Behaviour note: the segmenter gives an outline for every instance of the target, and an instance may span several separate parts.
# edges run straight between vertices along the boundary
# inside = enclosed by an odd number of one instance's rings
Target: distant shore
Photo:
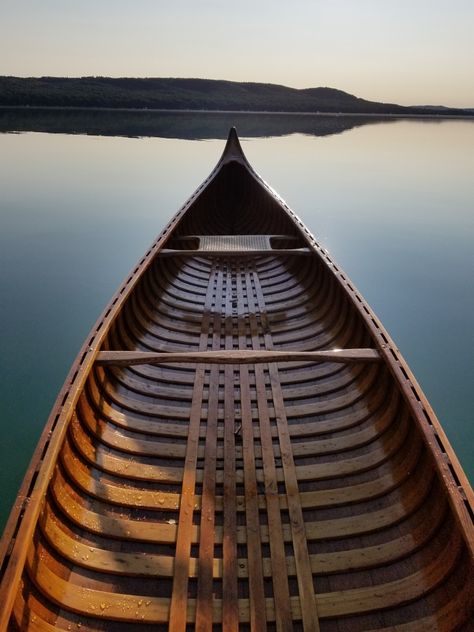
[[[394,103],[385,103],[367,100],[334,88],[324,87],[297,89],[275,84],[226,81],[194,78],[186,79],[181,78],[41,77],[18,77],[0,76],[0,106],[17,107],[40,107],[170,112],[187,112],[275,114],[286,115],[290,114],[332,116],[378,116],[465,117],[474,116],[474,108],[454,108],[441,105],[404,106]]]

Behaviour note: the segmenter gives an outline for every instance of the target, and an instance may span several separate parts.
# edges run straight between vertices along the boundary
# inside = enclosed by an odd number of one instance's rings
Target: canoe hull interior
[[[79,355],[42,438],[2,541],[2,620],[5,630],[44,630],[158,630],[321,630],[330,631],[471,629],[473,612],[472,574],[473,559],[472,492],[433,413],[395,346],[358,293],[287,207],[250,168],[232,131],[224,155],[209,178],[177,215],[114,298]],[[111,351],[158,353],[192,353],[186,360],[143,363],[101,363],[99,353]],[[355,349],[360,361],[296,360],[284,353],[335,350]],[[233,363],[204,362],[208,352],[232,352]],[[278,362],[251,361],[250,353],[282,352]]]

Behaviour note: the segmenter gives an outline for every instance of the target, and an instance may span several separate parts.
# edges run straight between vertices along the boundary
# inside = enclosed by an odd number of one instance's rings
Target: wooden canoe
[[[440,424],[395,345],[355,287],[278,195],[254,172],[245,157],[234,129],[213,172],[168,224],[110,302],[81,349],[50,416],[8,522],[1,545],[0,630],[51,630],[264,631],[413,631],[473,629],[473,493]]]

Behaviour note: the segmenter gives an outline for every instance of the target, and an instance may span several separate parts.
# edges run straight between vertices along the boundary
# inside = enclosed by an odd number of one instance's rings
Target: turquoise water
[[[325,124],[323,137],[305,121],[299,124],[294,117],[268,137],[259,137],[259,118],[248,117],[242,124],[248,135],[241,141],[251,163],[294,209],[360,289],[399,346],[436,411],[468,475],[474,480],[473,439],[474,337],[471,330],[474,311],[474,121],[391,121],[354,127],[336,124],[332,135]],[[0,133],[0,449],[1,529],[55,397],[81,343],[108,299],[166,222],[211,170],[223,149],[223,141],[210,139],[226,135],[230,117],[215,117],[204,135],[202,121],[194,115],[187,121],[185,139],[156,137],[135,138],[61,133]],[[271,133],[267,118],[260,134]],[[169,135],[178,135],[175,119]],[[113,125],[109,134],[121,133]]]

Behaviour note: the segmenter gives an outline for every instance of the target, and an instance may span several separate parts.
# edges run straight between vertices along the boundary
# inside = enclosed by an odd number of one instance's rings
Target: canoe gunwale
[[[235,130],[232,130],[221,158],[210,174],[170,220],[113,296],[99,317],[78,354],[59,393],[37,445],[4,531],[0,546],[0,597],[3,607],[0,617],[0,629],[6,629],[27,555],[28,548],[39,518],[43,500],[76,405],[104,341],[113,323],[142,276],[151,265],[157,255],[164,247],[186,213],[225,165],[235,161],[244,166],[252,178],[276,201],[291,220],[311,251],[332,275],[363,320],[379,354],[388,366],[418,426],[437,473],[446,490],[448,500],[470,556],[474,558],[474,495],[466,476],[435,414],[395,344],[362,296],[329,254],[315,239],[299,218],[284,201],[253,169],[242,152]],[[276,256],[269,251],[268,256]],[[198,256],[206,256],[204,252]]]

